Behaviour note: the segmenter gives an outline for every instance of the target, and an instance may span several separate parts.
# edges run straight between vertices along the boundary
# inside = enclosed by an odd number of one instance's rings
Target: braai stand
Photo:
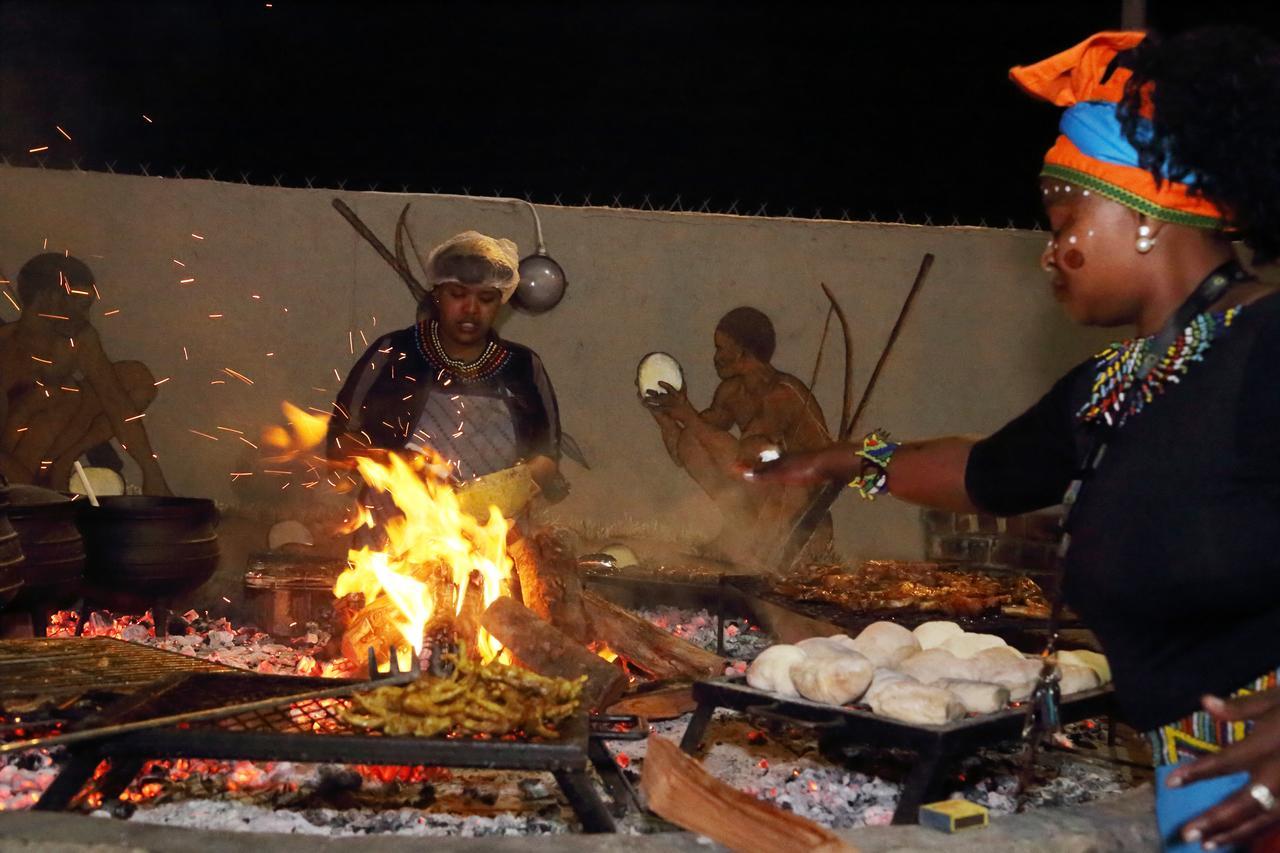
[[[174,727],[153,729],[105,738],[72,749],[69,761],[33,809],[49,811],[65,810],[90,780],[102,760],[110,760],[110,768],[95,784],[105,803],[118,798],[149,759],[187,758],[497,769],[551,772],[586,832],[615,832],[614,818],[598,794],[588,774],[588,765],[594,762],[619,811],[625,811],[631,800],[626,782],[621,777],[600,740],[644,737],[643,732],[593,731],[585,713],[565,719],[556,741],[522,741],[498,739],[392,737],[356,729],[340,717],[344,701],[314,700]],[[144,706],[130,709],[130,717],[160,716],[189,708],[193,700],[225,699],[228,704],[264,687],[276,689],[282,695],[334,683],[330,680],[242,674],[192,675],[160,691]],[[618,718],[606,718],[603,723],[618,723]]]
[[[791,725],[804,726],[820,731],[820,748],[824,754],[846,758],[845,749],[852,746],[902,750],[916,754],[916,760],[903,785],[901,797],[893,817],[893,824],[917,824],[920,805],[945,797],[945,773],[948,761],[982,747],[1020,738],[1026,711],[1018,706],[996,713],[964,718],[944,725],[913,725],[854,708],[823,705],[800,699],[784,699],[749,687],[739,678],[694,683],[693,696],[698,705],[681,741],[681,749],[691,754],[697,750],[716,708],[734,709],[750,716]],[[1104,687],[1067,697],[1060,706],[1063,723],[1068,723],[1110,715],[1114,708],[1112,688]],[[1114,740],[1114,726],[1109,724],[1110,738]]]

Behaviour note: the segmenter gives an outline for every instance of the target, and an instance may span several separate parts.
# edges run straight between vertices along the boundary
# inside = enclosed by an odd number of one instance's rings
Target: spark
[[[275,355],[275,351],[266,353],[266,357],[272,357]]]
[[[147,122],[150,123],[154,123],[152,119],[148,116],[146,114],[142,114],[142,118]]]
[[[186,346],[182,347],[183,352],[184,360],[189,360],[189,358],[188,351]]]
[[[22,427],[15,430],[15,432],[20,433],[27,431],[30,428],[26,426]]]
[[[68,292],[73,295],[88,296],[91,291],[75,289],[70,289]]]
[[[96,298],[100,300],[101,298],[96,282],[92,287],[93,292]]]
[[[359,330],[359,333],[365,346],[368,347],[369,343],[363,331],[364,330]]]
[[[120,309],[116,308],[109,311],[104,312],[103,317],[112,316],[116,314],[120,313]]]
[[[333,370],[335,377],[340,384],[342,381],[341,376],[336,369],[335,367]]]
[[[20,307],[11,294],[6,291],[4,293],[5,298],[12,304],[15,309],[21,311]]]
[[[179,281],[179,284],[187,284],[195,282],[197,280],[193,277],[189,278],[183,279]]]
[[[188,431],[199,436],[201,436],[214,441],[218,441],[218,437],[193,429],[188,428]]]
[[[259,294],[252,294],[251,297],[252,299],[259,300],[262,298]]]
[[[69,337],[68,340],[71,348],[75,348],[75,343],[74,338]]]
[[[348,336],[349,350],[351,354],[354,354],[353,334],[349,329]]]
[[[53,364],[53,361],[41,358],[34,355],[29,356],[34,360],[41,363],[51,365]]]
[[[412,392],[411,394],[402,397],[402,401],[406,401],[410,400],[413,396]]]
[[[289,470],[277,469],[263,469],[263,473],[282,475],[290,475],[293,473]]]
[[[46,236],[43,240],[42,248],[43,250],[47,250],[47,246],[48,240]],[[60,276],[62,275],[60,272]]]
[[[69,141],[72,141],[72,137],[61,127],[55,125],[56,130],[64,137]]]
[[[249,446],[254,449],[258,449],[258,445],[255,444],[242,436],[239,436],[238,439]]]
[[[379,350],[377,351],[381,354],[388,354],[392,352],[392,348],[391,347],[387,347],[387,348]]]
[[[349,420],[349,415],[347,411],[339,404],[335,401],[333,405],[343,417]]]
[[[230,605],[231,601],[231,600],[225,596],[222,596],[222,600]]]
[[[67,316],[54,314],[41,313],[37,313],[39,317],[58,320],[67,320],[71,319]]]
[[[192,232],[191,235],[194,238],[199,240],[203,240],[206,238],[196,233]]]
[[[312,386],[312,390],[327,394],[328,393],[328,389],[317,387],[319,386]]]
[[[220,379],[210,380],[210,384],[225,384],[225,380]]]
[[[81,389],[76,387],[64,386],[59,386],[61,390],[68,392],[80,392]]]
[[[145,417],[147,415],[144,413],[140,413],[140,414],[124,419],[124,422],[129,422],[138,420]]]
[[[211,319],[218,319],[224,316],[222,313],[212,313],[207,316]]]
[[[376,315],[371,315],[372,321],[372,326],[376,328],[377,322],[377,320]]]
[[[166,377],[153,383],[154,386],[158,386],[167,382],[170,381],[171,377]]]
[[[242,374],[230,368],[225,367],[221,369],[229,375],[249,385],[254,384],[253,380]]]
[[[179,260],[180,259],[173,258],[172,261],[177,265],[185,268],[186,264]]]
[[[233,481],[241,477],[248,476],[252,476],[254,472],[231,472],[230,475]]]
[[[291,484],[290,482],[287,482],[281,486],[281,490],[287,489]]]
[[[243,431],[233,428],[222,426],[217,426],[216,429],[237,434],[238,435],[244,435]]]
[[[47,145],[39,147],[29,149],[29,153],[38,153],[46,151],[50,148]]]

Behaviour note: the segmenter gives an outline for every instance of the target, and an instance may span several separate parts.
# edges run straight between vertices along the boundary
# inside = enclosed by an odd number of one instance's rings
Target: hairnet
[[[501,293],[503,304],[510,299],[519,281],[519,259],[517,245],[509,239],[497,239],[472,231],[466,231],[447,240],[433,249],[422,262],[426,275],[425,286],[429,291],[442,284],[455,283],[472,286],[497,288]]]

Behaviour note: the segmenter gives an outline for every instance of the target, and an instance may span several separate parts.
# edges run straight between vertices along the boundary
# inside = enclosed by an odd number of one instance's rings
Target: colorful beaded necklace
[[[1112,344],[1096,356],[1097,371],[1090,399],[1076,414],[1081,422],[1103,421],[1109,426],[1119,427],[1166,391],[1168,384],[1177,384],[1189,370],[1192,363],[1202,361],[1213,340],[1229,328],[1242,309],[1235,307],[1223,312],[1202,313],[1195,316],[1168,348],[1163,357],[1134,388],[1135,380],[1153,342],[1152,336]]]
[[[437,372],[437,379],[454,378],[464,384],[470,384],[490,379],[504,368],[510,360],[511,352],[494,338],[489,340],[482,355],[478,359],[469,362],[453,358],[447,355],[439,339],[437,320],[421,320],[415,325],[414,336],[419,353]]]

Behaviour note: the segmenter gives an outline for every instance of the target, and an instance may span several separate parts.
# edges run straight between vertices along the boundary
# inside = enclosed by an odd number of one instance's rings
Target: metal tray
[[[715,708],[727,708],[764,719],[819,729],[825,748],[855,746],[911,751],[918,757],[906,780],[893,823],[916,823],[920,805],[930,798],[946,794],[939,789],[948,760],[979,748],[1020,738],[1026,707],[1020,703],[993,714],[974,715],[943,725],[912,724],[874,714],[870,710],[854,706],[831,706],[797,698],[786,698],[748,686],[742,676],[695,683],[692,691],[698,706],[681,741],[681,749],[692,754],[702,740]],[[1061,703],[1062,722],[1069,723],[1100,717],[1111,718],[1116,709],[1113,688],[1109,685],[1065,697]]]

